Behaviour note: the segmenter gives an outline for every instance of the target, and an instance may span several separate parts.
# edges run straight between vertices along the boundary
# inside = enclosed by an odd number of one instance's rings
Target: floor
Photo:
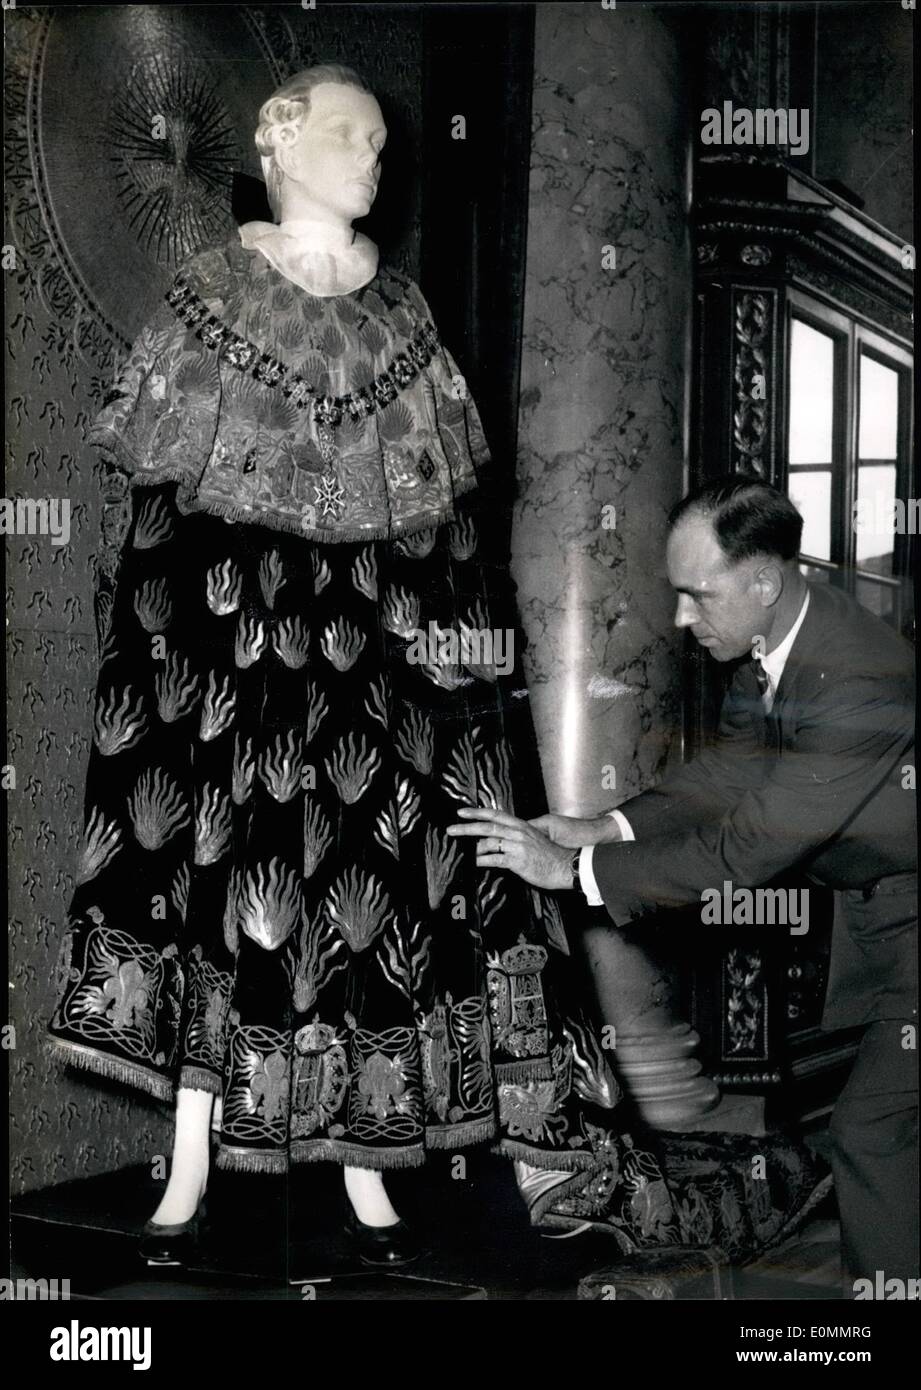
[[[427,1232],[429,1250],[402,1274],[382,1275],[359,1266],[341,1232],[342,1175],[330,1164],[299,1170],[289,1179],[215,1172],[207,1199],[208,1224],[196,1269],[149,1271],[136,1254],[137,1231],[158,1202],[162,1188],[143,1168],[61,1185],[14,1199],[12,1217],[13,1277],[69,1277],[72,1298],[91,1300],[162,1300],[427,1299],[575,1300],[580,1279],[594,1274],[594,1297],[611,1297],[606,1272],[621,1259],[613,1238],[595,1233],[553,1239],[535,1233],[520,1207],[511,1165],[487,1153],[468,1155],[465,1179],[453,1180],[448,1158],[431,1161],[424,1169],[388,1175],[387,1185],[395,1204],[416,1230]],[[679,1298],[754,1300],[838,1299],[840,1255],[834,1200],[827,1198],[795,1239],[755,1265],[714,1276],[712,1269],[684,1276],[673,1285]]]

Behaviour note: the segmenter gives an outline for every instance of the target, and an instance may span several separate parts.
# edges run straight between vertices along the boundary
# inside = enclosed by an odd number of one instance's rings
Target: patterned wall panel
[[[46,533],[7,537],[7,762],[15,766],[16,786],[8,796],[11,1019],[17,1044],[9,1055],[12,1191],[18,1192],[115,1169],[169,1151],[169,1113],[105,1080],[89,1079],[48,1059],[41,1036],[55,996],[55,972],[82,817],[96,659],[94,608],[101,515],[98,465],[84,443],[86,429],[134,331],[168,282],[176,259],[230,229],[230,175],[259,169],[251,152],[255,109],[276,84],[300,68],[319,61],[347,62],[361,71],[382,100],[395,146],[391,201],[369,231],[400,270],[418,274],[420,239],[415,153],[421,146],[422,18],[416,13],[328,7],[312,12],[295,6],[215,11],[148,5],[77,9],[16,9],[5,14],[6,236],[17,262],[6,274],[6,498],[56,499],[69,505],[70,539],[60,546]],[[152,106],[164,107],[167,137],[151,145],[146,120]]]

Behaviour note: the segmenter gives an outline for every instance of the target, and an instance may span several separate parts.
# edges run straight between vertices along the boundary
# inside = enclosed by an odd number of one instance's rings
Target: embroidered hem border
[[[235,367],[269,388],[281,387],[283,395],[299,409],[311,404],[315,422],[335,429],[346,414],[356,421],[366,419],[396,400],[401,390],[408,387],[441,349],[441,344],[433,325],[428,321],[407,340],[405,351],[397,353],[388,366],[368,386],[340,397],[320,394],[314,386],[298,375],[289,372],[287,366],[232,330],[208,309],[207,305],[180,273],[165,297],[174,313],[206,346]]]
[[[203,1091],[216,1095],[221,1095],[223,1090],[222,1078],[217,1074],[204,1068],[192,1066],[183,1066],[180,1071],[178,1087]]]
[[[48,1054],[53,1061],[68,1063],[138,1088],[160,1100],[170,1101],[174,1094],[174,1084],[171,1079],[153,1071],[142,1064],[128,1059],[118,1058],[52,1034],[46,1037],[45,1042]]]
[[[90,437],[90,443],[113,456],[119,465],[130,473],[130,486],[158,486],[168,482],[179,482],[175,504],[181,513],[205,512],[225,519],[260,525],[323,543],[351,543],[384,539],[395,539],[456,519],[452,505],[418,514],[403,522],[391,522],[385,525],[331,529],[317,526],[305,527],[297,520],[269,510],[259,513],[233,504],[212,500],[202,500],[197,494],[197,486],[181,466],[171,465],[152,470],[144,468],[133,454],[112,430],[96,430],[96,438]],[[465,479],[453,480],[452,490],[455,500],[478,487],[478,480],[475,475]]]

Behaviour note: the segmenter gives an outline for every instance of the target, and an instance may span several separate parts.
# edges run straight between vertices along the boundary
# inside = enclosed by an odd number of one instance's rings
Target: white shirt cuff
[[[621,831],[622,840],[626,842],[631,842],[635,841],[635,835],[628,821],[621,811],[615,809],[607,813],[611,818],[615,819]]]
[[[603,898],[598,889],[593,869],[593,846],[585,846],[580,850],[579,872],[581,885],[590,906],[603,906]],[[615,819],[621,831],[622,840],[626,842],[634,841],[635,837],[632,828],[624,815],[618,809],[606,813]]]
[[[579,870],[580,884],[590,906],[603,906],[603,899],[598,889],[592,866],[592,854],[593,846],[585,846],[580,850]]]

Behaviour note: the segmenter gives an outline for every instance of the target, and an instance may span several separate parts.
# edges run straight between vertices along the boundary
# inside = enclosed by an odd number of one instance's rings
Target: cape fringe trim
[[[242,1172],[280,1174],[288,1171],[288,1160],[285,1152],[277,1150],[262,1150],[241,1148],[218,1144],[216,1163],[218,1169]]]
[[[494,1117],[489,1116],[476,1120],[467,1121],[461,1124],[438,1127],[426,1127],[425,1134],[426,1148],[441,1150],[470,1146],[484,1142],[494,1137],[497,1127]]]
[[[195,485],[181,467],[173,465],[153,471],[132,472],[131,486],[158,486],[168,482],[179,482],[176,499],[177,508],[182,514],[205,513],[230,521],[261,526],[324,544],[369,542],[375,540],[394,540],[456,519],[456,512],[452,504],[413,517],[406,521],[371,527],[354,527],[333,529],[318,527],[303,527],[298,519],[271,511],[257,512],[230,502],[203,500],[195,494]],[[452,493],[456,499],[476,489],[479,485],[476,476],[456,481]]]
[[[148,1069],[141,1064],[114,1057],[83,1045],[50,1034],[45,1041],[49,1056],[55,1061],[70,1064],[137,1088],[160,1100],[170,1101],[174,1094],[174,1084],[172,1080]]]
[[[528,1163],[531,1167],[572,1173],[582,1176],[588,1170],[594,1168],[598,1160],[592,1153],[569,1150],[541,1150],[526,1143],[504,1137],[491,1150],[494,1154]],[[551,1189],[559,1195],[560,1188]]]
[[[554,1074],[550,1059],[543,1058],[532,1061],[520,1061],[496,1064],[494,1069],[496,1084],[554,1080]]]
[[[357,1168],[380,1171],[412,1168],[423,1166],[426,1160],[426,1150],[422,1144],[388,1149],[374,1149],[341,1141],[322,1139],[291,1142],[290,1148],[292,1163],[331,1162]]]
[[[178,1087],[208,1092],[214,1095],[221,1095],[223,1091],[223,1082],[221,1077],[215,1073],[205,1068],[193,1066],[183,1066],[180,1071]]]

